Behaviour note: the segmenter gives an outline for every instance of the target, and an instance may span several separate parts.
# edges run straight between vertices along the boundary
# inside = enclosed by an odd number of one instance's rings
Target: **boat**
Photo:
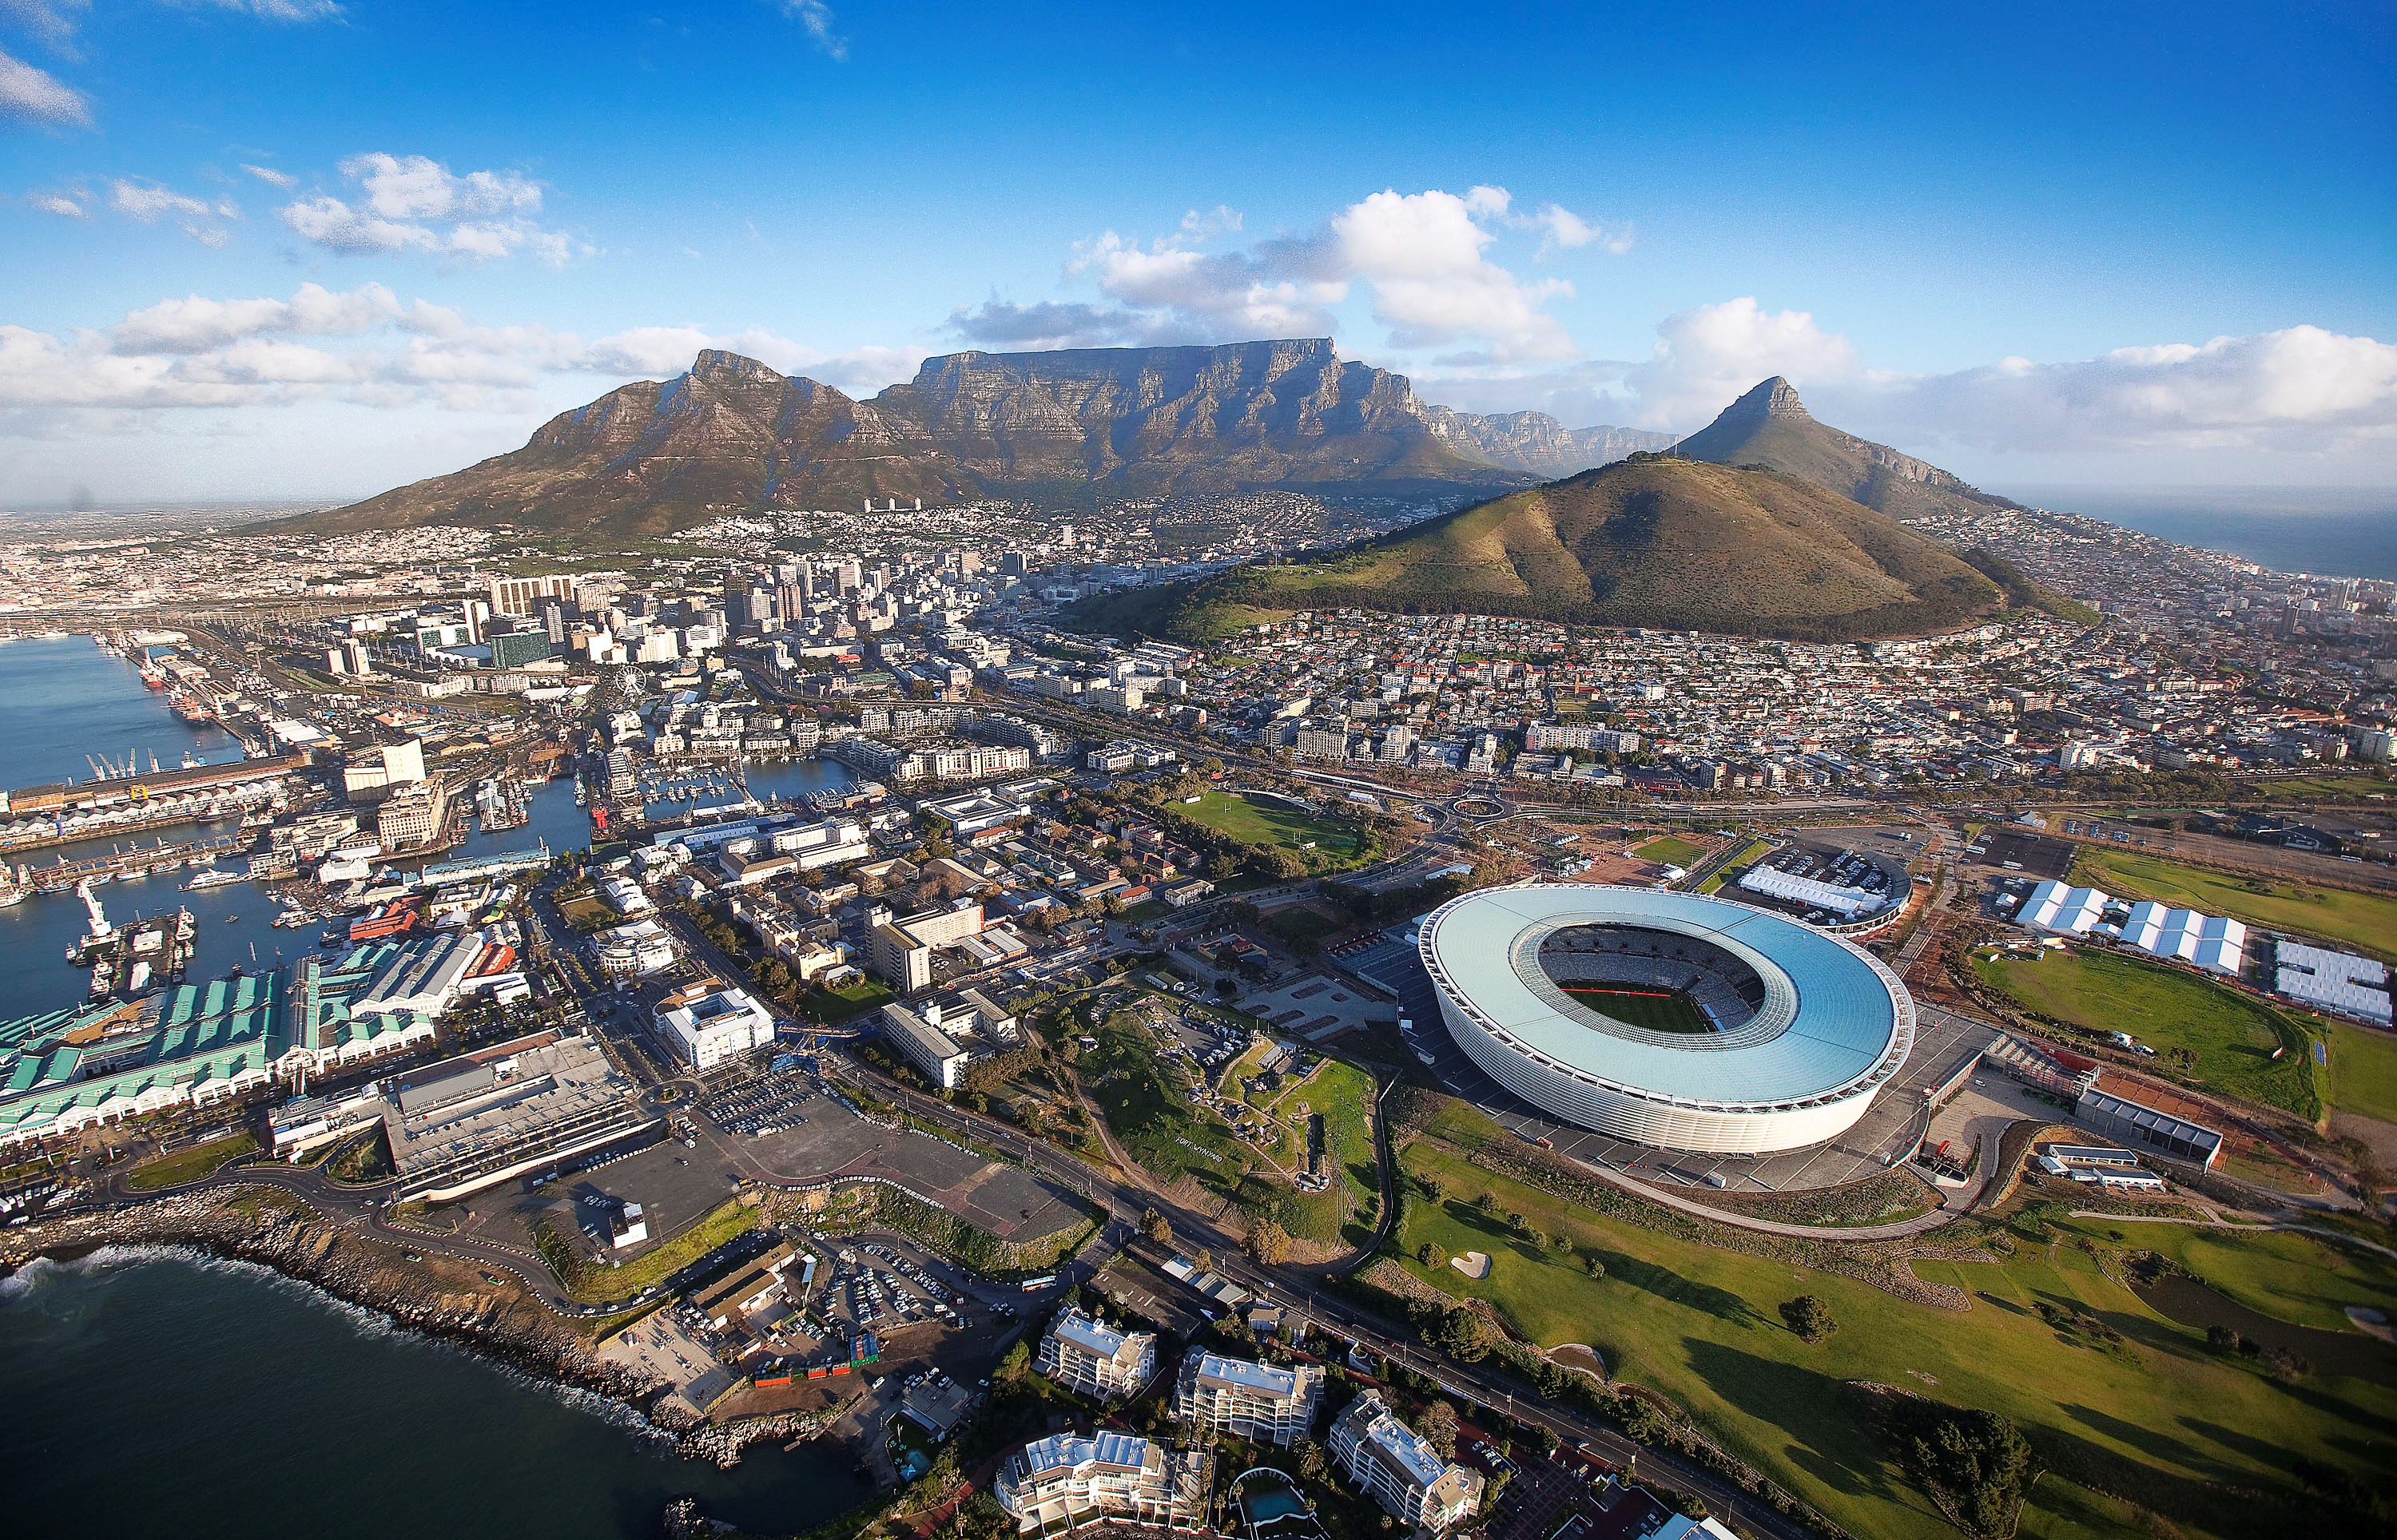
[[[200,871],[183,884],[183,891],[201,891],[241,883],[248,880],[245,874],[213,868]]]
[[[236,914],[228,914],[225,918],[225,923],[237,923],[240,917]]]

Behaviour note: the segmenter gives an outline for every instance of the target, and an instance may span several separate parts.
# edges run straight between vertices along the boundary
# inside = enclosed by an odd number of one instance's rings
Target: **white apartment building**
[[[773,1042],[775,1029],[771,1013],[749,992],[710,979],[666,995],[654,1009],[657,1036],[692,1069],[700,1072]]]
[[[1351,1482],[1399,1520],[1437,1533],[1472,1515],[1479,1504],[1483,1483],[1479,1474],[1462,1466],[1445,1462],[1426,1441],[1396,1418],[1375,1390],[1367,1390],[1351,1402],[1332,1424],[1330,1443],[1332,1459]]]
[[[1203,1451],[1176,1452],[1150,1440],[1120,1432],[1102,1431],[1092,1439],[1060,1433],[1024,1445],[1005,1461],[994,1483],[994,1496],[1025,1533],[1106,1520],[1169,1528],[1193,1528],[1204,1522],[1207,1457]]]
[[[881,1010],[883,1038],[905,1059],[924,1073],[932,1085],[944,1091],[957,1086],[970,1055],[947,1034],[903,1003],[887,1003]]]
[[[1310,1429],[1320,1400],[1324,1372],[1312,1363],[1288,1367],[1223,1357],[1193,1348],[1183,1361],[1174,1398],[1175,1419],[1227,1431],[1241,1437],[1289,1448]]]
[[[654,916],[649,916],[596,934],[592,939],[602,973],[612,978],[635,978],[647,976],[672,967],[679,956],[672,936]]]
[[[1070,1307],[1059,1313],[1039,1345],[1034,1366],[1049,1378],[1072,1389],[1106,1400],[1129,1394],[1146,1383],[1155,1366],[1155,1334],[1151,1333],[1123,1333]]]

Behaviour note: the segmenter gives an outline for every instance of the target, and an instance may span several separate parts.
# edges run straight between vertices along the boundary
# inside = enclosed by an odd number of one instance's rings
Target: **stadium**
[[[1672,1149],[1711,1153],[1768,1153],[1816,1145],[1847,1131],[1903,1065],[1914,1042],[1915,1007],[1900,981],[1868,951],[1797,921],[1730,901],[1675,892],[1591,884],[1537,883],[1477,891],[1445,904],[1424,920],[1418,943],[1453,1040],[1498,1083],[1551,1116],[1603,1134]]]

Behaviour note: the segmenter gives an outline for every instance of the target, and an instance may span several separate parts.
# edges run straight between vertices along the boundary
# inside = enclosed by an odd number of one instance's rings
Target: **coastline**
[[[676,1454],[728,1469],[739,1463],[748,1446],[770,1440],[789,1442],[822,1437],[829,1418],[783,1413],[723,1424],[669,1414],[659,1405],[666,1387],[645,1382],[598,1360],[582,1332],[508,1280],[497,1283],[462,1263],[407,1263],[283,1188],[234,1182],[32,1225],[0,1237],[0,1281],[41,1260],[70,1263],[113,1248],[177,1251],[258,1267],[405,1332],[446,1341],[566,1393],[603,1399],[674,1442]]]

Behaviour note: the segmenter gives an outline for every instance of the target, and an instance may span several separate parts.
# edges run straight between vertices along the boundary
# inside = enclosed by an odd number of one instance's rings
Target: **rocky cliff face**
[[[1670,433],[1607,426],[1568,430],[1554,417],[1532,411],[1476,416],[1432,405],[1424,409],[1434,431],[1461,449],[1504,468],[1547,478],[1560,478],[1621,459],[1632,453],[1666,449],[1676,442]]]
[[[915,378],[863,403],[811,379],[785,377],[753,359],[709,349],[675,380],[632,383],[545,424],[523,448],[317,518],[315,524],[347,528],[471,520],[643,535],[758,508],[853,506],[864,497],[949,498],[984,492],[1144,494],[1369,483],[1501,486],[1590,468],[1662,437],[1614,429],[1568,430],[1539,413],[1484,418],[1423,404],[1405,377],[1337,357],[1330,339],[1292,339],[1198,347],[956,354],[928,359]]]
[[[1673,445],[1675,455],[1734,465],[1759,465],[1794,476],[1896,517],[2012,507],[2008,500],[1987,494],[1948,471],[1895,449],[1824,424],[1813,417],[1786,378],[1774,376],[1744,393],[1706,428]]]

